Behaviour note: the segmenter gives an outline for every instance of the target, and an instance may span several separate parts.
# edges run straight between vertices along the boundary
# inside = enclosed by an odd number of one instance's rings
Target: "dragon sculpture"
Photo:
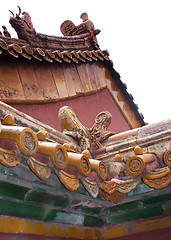
[[[171,134],[171,121],[169,120],[154,124],[141,127],[117,134],[111,133],[107,129],[111,121],[111,114],[107,111],[99,113],[95,119],[95,124],[89,129],[83,126],[76,116],[72,108],[68,106],[62,107],[59,111],[59,120],[63,133],[59,133],[44,125],[39,125],[33,120],[28,124],[27,116],[21,116],[10,107],[1,102],[0,114],[2,123],[0,127],[0,141],[1,145],[0,152],[0,163],[8,168],[12,168],[25,162],[37,177],[43,181],[49,178],[53,172],[57,175],[61,183],[70,191],[76,191],[79,187],[81,183],[92,198],[96,198],[100,194],[107,200],[117,203],[124,199],[128,194],[136,188],[145,184],[151,188],[156,189],[162,189],[168,186],[171,181]],[[96,151],[103,149],[103,152],[99,152],[95,154]],[[15,125],[22,122],[23,126]],[[8,145],[6,145],[6,140],[8,140]],[[33,131],[30,127],[34,127]]]
[[[12,16],[11,16],[9,21],[11,25],[15,30],[17,32],[18,38],[27,41],[31,46],[36,47],[44,48],[48,48],[56,50],[58,45],[60,45],[60,41],[61,37],[54,36],[50,36],[45,34],[37,33],[34,27],[32,22],[31,17],[27,12],[22,12],[20,7],[18,6],[19,10],[19,14],[14,14],[10,9],[9,11],[11,12]],[[84,12],[81,16],[82,20],[83,18],[83,23],[78,26],[75,26],[72,22],[68,20],[63,23],[62,23],[60,28],[62,33],[63,33],[64,37],[63,37],[69,45],[73,43],[74,40],[75,49],[77,47],[80,51],[80,39],[84,39],[87,43],[87,48],[89,45],[90,49],[98,49],[99,47],[97,42],[96,35],[101,31],[99,30],[95,30],[94,27],[93,23],[88,19],[88,15]],[[68,38],[68,36],[77,36],[76,38],[72,39],[73,38]],[[82,45],[81,48],[85,49]]]
[[[81,151],[86,150],[88,150],[93,154],[94,151],[103,147],[103,142],[110,136],[114,134],[115,133],[111,132],[107,131],[108,126],[110,125],[112,116],[109,112],[105,111],[100,113],[96,116],[94,125],[89,129],[83,126],[77,118],[74,112],[71,107],[67,106],[63,106],[59,111],[59,119],[61,127],[63,133],[75,139],[75,140],[80,148]]]

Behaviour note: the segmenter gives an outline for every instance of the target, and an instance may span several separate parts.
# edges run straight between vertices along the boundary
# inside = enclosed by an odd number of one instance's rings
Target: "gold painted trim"
[[[87,227],[71,226],[63,224],[50,223],[40,222],[22,219],[18,219],[7,217],[0,217],[0,233],[19,234],[17,233],[23,234],[27,234],[40,235],[52,237],[64,237],[68,238],[87,239],[97,239],[97,235],[102,239],[108,239],[118,237],[122,237],[128,235],[160,229],[163,229],[171,227],[171,216],[164,216],[166,217],[161,217],[145,220],[138,221],[134,221],[117,225],[113,225],[112,227],[97,228]]]
[[[162,229],[166,228],[171,227],[171,216],[166,216],[168,217],[161,217],[153,219],[148,220],[136,221],[130,222],[127,224],[116,226],[110,227],[112,228],[107,228],[103,229],[103,239],[111,239],[118,237],[122,237],[128,235],[136,234],[137,233],[146,232],[154,230]]]

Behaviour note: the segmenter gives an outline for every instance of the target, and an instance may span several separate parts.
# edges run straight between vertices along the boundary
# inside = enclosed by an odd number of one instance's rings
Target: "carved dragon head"
[[[17,7],[19,8],[19,13],[15,15],[10,9],[9,11],[11,12],[12,16],[9,21],[11,25],[15,30],[17,33],[19,39],[27,40],[33,36],[34,33],[35,35],[35,30],[31,21],[31,18],[29,14],[25,12],[22,13],[22,17],[21,14],[21,9],[18,5]]]
[[[89,149],[90,147],[88,137],[86,131],[86,129],[77,118],[76,115],[71,107],[67,106],[63,106],[59,111],[59,120],[61,128],[64,134],[65,134],[73,138],[77,141],[78,141],[78,145],[80,146],[82,150]]]

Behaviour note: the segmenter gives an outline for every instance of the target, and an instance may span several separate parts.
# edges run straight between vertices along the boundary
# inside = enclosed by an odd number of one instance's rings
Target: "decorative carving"
[[[3,27],[2,25],[3,31],[3,33],[5,37],[7,37],[11,38],[11,35],[8,31],[5,25]]]
[[[100,194],[104,196],[103,197],[107,200],[112,202],[117,203],[126,198],[127,194],[123,193],[122,193],[118,191],[113,192],[111,195],[108,194],[103,191],[100,190]]]
[[[99,187],[97,183],[98,182],[87,180],[89,179],[87,179],[81,180],[82,183],[85,188],[88,192],[91,197],[96,198],[97,198],[99,191]]]
[[[22,13],[23,16],[21,18],[21,9],[18,5],[19,10],[19,14],[16,14],[16,17],[12,11],[10,11],[12,14],[12,16],[9,21],[11,25],[15,30],[17,33],[19,39],[21,39],[25,40],[29,42],[30,39],[34,37],[34,38],[38,38],[38,37],[31,21],[31,18],[29,14],[25,12]]]
[[[59,111],[59,120],[61,128],[64,134],[65,134],[75,139],[78,143],[78,144],[81,148],[81,150],[89,149],[90,147],[90,146],[87,134],[86,129],[80,122],[77,118],[73,110],[68,106],[63,106]]]
[[[82,168],[83,168],[83,172],[87,172],[86,173],[88,172],[90,168],[88,162],[86,158],[82,158],[81,160]]]
[[[137,157],[130,158],[127,162],[126,164],[126,168],[129,174],[130,173],[132,175],[140,175],[145,169],[145,164],[142,160],[141,162],[141,157],[140,159],[137,155]]]
[[[6,167],[8,167],[8,168],[17,166],[20,162],[21,161],[21,157],[17,156],[15,152],[11,151],[1,148],[0,149],[0,163]]]
[[[66,159],[65,161],[66,158],[61,148],[58,148],[56,152],[56,158],[58,162],[58,164],[63,165],[65,165]]]
[[[78,144],[81,148],[81,150],[90,149],[90,141],[92,142],[93,148],[98,149],[103,146],[102,145],[102,141],[103,142],[110,136],[114,134],[115,133],[109,132],[107,131],[108,125],[109,127],[111,121],[111,117],[112,117],[110,113],[106,111],[107,112],[102,112],[98,114],[95,120],[95,123],[91,129],[87,130],[86,129],[80,122],[77,118],[73,110],[68,106],[63,106],[59,111],[59,119],[61,127],[63,133],[75,139],[78,143]]]
[[[76,138],[81,149],[83,141],[89,143],[87,130],[77,119],[72,109],[68,107],[64,107],[60,112],[61,122],[61,126],[74,140],[67,144],[61,145],[56,142],[69,142],[68,137],[52,138],[56,134],[49,136],[51,131],[39,126],[39,129],[46,129],[46,132],[40,131],[36,133],[29,128],[13,126],[14,120],[13,115],[7,114],[1,108],[1,115],[5,116],[2,120],[2,124],[7,124],[7,126],[2,125],[0,135],[3,144],[9,143],[9,141],[3,142],[3,138],[12,141],[16,141],[21,152],[20,156],[24,159],[28,159],[27,162],[31,170],[42,180],[46,179],[51,175],[51,170],[49,166],[34,159],[30,156],[36,152],[50,156],[56,168],[52,168],[59,177],[60,181],[68,190],[73,191],[77,190],[79,186],[79,178],[85,188],[93,198],[97,197],[100,189],[100,193],[106,200],[117,203],[126,197],[126,194],[133,190],[141,181],[142,176],[144,183],[153,188],[160,189],[167,187],[171,181],[171,169],[169,169],[171,164],[170,135],[170,127],[164,134],[159,127],[155,127],[156,131],[160,130],[162,132],[159,139],[158,135],[154,138],[145,136],[148,132],[143,134],[144,138],[142,140],[139,136],[143,128],[136,130],[136,136],[133,136],[133,142],[131,136],[131,142],[127,143],[127,137],[122,141],[115,139],[114,144],[117,150],[110,153],[106,149],[106,144],[104,147],[106,151],[105,154],[99,153],[98,159],[105,159],[105,163],[96,159],[91,159],[91,155],[89,151],[85,149],[82,153],[74,152]],[[95,139],[102,145],[108,135],[107,128],[110,121],[110,113],[106,124],[106,112],[99,114],[93,127],[92,130]],[[14,167],[21,162],[21,158],[14,152],[0,148],[0,163],[7,167]],[[66,168],[67,164],[77,167],[78,172],[74,167],[68,167],[67,171],[73,171],[75,176],[62,171],[56,170]],[[78,170],[83,176],[88,176],[96,181],[91,181],[79,175]],[[91,169],[95,169],[97,173],[93,173],[89,176]],[[164,162],[168,167],[158,168],[160,166],[164,166]],[[11,146],[16,148],[16,143]],[[136,146],[138,144],[144,148]],[[101,181],[97,179],[97,174]],[[22,154],[29,157],[25,158]],[[17,123],[17,117],[14,115]],[[77,137],[80,133],[80,139]],[[114,157],[114,161],[110,160]],[[135,176],[140,175],[139,178]],[[107,179],[109,181],[103,181]]]
[[[77,179],[76,178],[74,175],[69,174],[62,170],[61,170],[58,177],[59,177],[59,178],[61,182],[68,190],[72,192],[72,191],[76,191],[79,186],[79,180]]]
[[[49,168],[47,164],[42,163],[38,161],[33,158],[31,158],[27,160],[27,163],[32,171],[33,171],[36,176],[42,180],[48,179],[49,178],[51,173],[51,169]]]
[[[103,192],[109,195],[110,195],[116,191],[116,184],[117,186],[116,182],[115,182],[111,180],[112,181],[104,181],[99,183],[99,186],[101,190],[101,192]]]
[[[27,41],[31,46],[43,48],[49,48],[54,50],[58,49],[55,47],[58,46],[61,48],[61,37],[54,36],[50,36],[43,34],[37,33],[34,27],[33,26],[30,15],[26,12],[22,12],[22,15],[21,13],[21,9],[19,6],[19,14],[13,15],[15,14],[11,11],[12,16],[9,21],[11,25],[15,30],[17,32],[18,38]],[[91,50],[95,49],[99,49],[95,35],[96,35],[101,31],[97,30],[88,30],[92,28],[89,20],[86,22],[77,27],[70,21],[65,21],[61,26],[61,30],[64,34],[65,36],[71,36],[70,32],[75,33],[75,28],[78,35],[79,34],[85,33],[79,37],[85,40],[84,44],[83,42],[80,43],[80,39],[78,38],[68,38],[66,37],[64,41],[63,40],[64,46],[64,50],[66,45],[69,49],[71,44],[72,45],[71,49],[73,50],[73,44],[75,49],[81,49],[85,50],[88,48],[92,49]]]
[[[128,159],[126,163],[126,168],[127,172],[131,175],[136,176],[140,175],[145,171],[146,163],[148,163],[152,162],[156,160],[156,158],[154,154],[144,154],[140,155],[136,155]]]
[[[170,149],[166,151],[165,152],[163,156],[164,161],[167,166],[171,167],[171,149]]]
[[[116,182],[117,186],[116,184],[116,190],[117,190],[122,193],[127,193],[131,191],[136,188],[137,185],[140,184],[141,180],[141,178],[132,178],[123,180],[117,179],[112,179],[112,181]]]
[[[35,142],[33,137],[29,132],[25,132],[23,135],[22,140],[23,146],[27,149],[29,150],[27,151],[33,151],[35,147]]]
[[[112,115],[109,112],[105,111],[100,113],[96,116],[95,123],[92,128],[88,130],[90,135],[90,139],[92,142],[95,148],[96,149],[100,149],[98,148],[102,147],[102,142],[105,140],[110,136],[114,134],[113,132],[108,132],[107,129],[111,122]]]
[[[148,185],[149,187],[157,189],[161,189],[166,187],[170,184],[171,180],[171,170],[167,167],[168,168],[154,169],[156,170],[149,175],[143,177],[143,179],[144,183]]]
[[[94,24],[88,19],[88,14],[84,12],[84,13],[81,14],[80,18],[82,19],[83,23],[77,26],[71,21],[70,20],[66,20],[66,21],[62,23],[60,29],[63,35],[66,36],[71,36],[80,35],[86,33],[90,33],[95,36],[94,32],[100,32],[100,30],[95,30]],[[95,39],[97,42],[96,38]]]

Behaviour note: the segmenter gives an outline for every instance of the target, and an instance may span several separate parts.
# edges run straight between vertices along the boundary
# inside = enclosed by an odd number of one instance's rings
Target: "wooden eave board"
[[[76,65],[77,69],[79,75],[83,86],[84,92],[84,93],[88,93],[93,91],[93,89],[91,83],[90,77],[88,71],[87,67],[86,69],[84,62],[83,64],[80,63]]]
[[[9,59],[9,61],[7,62],[2,59],[0,59],[0,74],[1,92],[1,98],[2,100],[9,99],[25,99],[25,95],[20,79],[19,73],[17,67],[17,62],[13,59]]]
[[[43,93],[44,99],[55,99],[59,98],[59,96],[55,82],[52,74],[50,70],[49,65],[48,63],[44,63],[42,66],[42,64],[38,62],[34,62],[33,65],[34,71],[35,69],[36,76]]]
[[[43,94],[40,87],[40,84],[37,79],[34,69],[32,65],[25,61],[20,61],[18,64],[18,69],[20,77],[25,94],[26,99],[28,100],[32,100],[36,99],[38,100],[42,100],[44,99]]]
[[[97,81],[93,70],[92,68],[92,64],[94,63],[87,63],[86,65],[88,73],[89,73],[91,84],[93,91],[97,91],[98,87]]]
[[[60,66],[62,65],[56,64],[51,64],[50,66],[53,77],[57,88],[59,94],[59,98],[67,98],[69,96],[67,90],[65,79],[62,67]]]
[[[66,85],[69,98],[70,97],[75,96],[76,94],[75,86],[73,85],[75,85],[73,80],[73,76],[72,75],[71,70],[68,65],[69,64],[63,64],[62,67],[64,75]]]
[[[101,88],[102,88],[106,87],[107,83],[106,85],[106,68],[103,66],[105,65],[100,62],[97,62],[97,64],[93,63],[92,65],[94,70],[95,67],[96,69],[96,73],[97,73],[96,77],[100,80],[99,81]]]
[[[71,74],[73,78],[73,81],[75,89],[76,95],[78,95],[84,93],[84,91],[80,76],[79,75],[77,70],[76,65],[77,64],[74,63],[70,64],[70,68]]]

